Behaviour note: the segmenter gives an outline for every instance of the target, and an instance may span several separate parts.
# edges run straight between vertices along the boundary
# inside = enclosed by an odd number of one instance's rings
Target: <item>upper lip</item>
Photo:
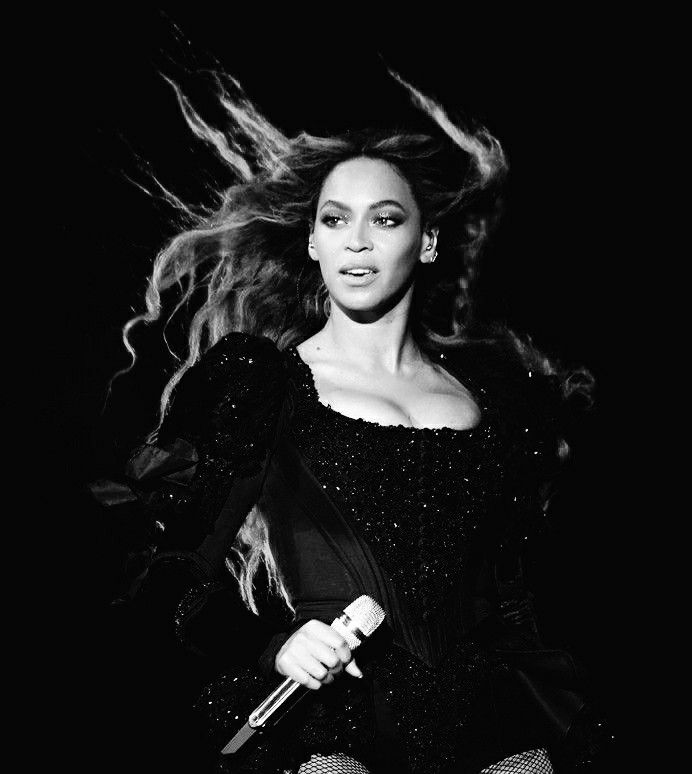
[[[341,267],[339,271],[343,273],[350,270],[359,269],[364,269],[368,270],[377,271],[376,267],[371,265],[363,264],[352,263]]]

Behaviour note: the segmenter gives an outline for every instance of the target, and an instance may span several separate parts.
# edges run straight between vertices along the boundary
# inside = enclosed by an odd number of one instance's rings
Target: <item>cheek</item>
[[[325,228],[321,228],[314,232],[313,242],[321,260],[328,259],[335,253],[343,248],[343,239],[337,231]]]
[[[408,271],[417,262],[419,255],[419,245],[418,240],[414,236],[403,234],[391,240],[386,251],[387,256],[390,260],[390,264],[396,271]]]

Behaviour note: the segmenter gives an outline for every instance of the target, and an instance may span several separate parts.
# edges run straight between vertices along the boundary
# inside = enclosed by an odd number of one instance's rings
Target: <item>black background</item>
[[[120,327],[141,305],[146,278],[156,252],[177,229],[165,204],[142,191],[138,184],[152,188],[146,169],[185,201],[204,201],[206,184],[227,185],[222,166],[190,134],[162,72],[178,81],[211,122],[223,120],[201,69],[219,66],[238,79],[267,118],[289,134],[305,129],[316,134],[350,127],[422,120],[387,72],[382,60],[455,113],[474,116],[504,143],[511,166],[504,219],[483,265],[478,301],[485,313],[528,333],[547,353],[591,370],[597,381],[596,405],[574,438],[574,457],[552,506],[553,531],[538,573],[539,605],[546,641],[570,648],[585,664],[616,730],[621,646],[629,631],[619,603],[622,530],[634,495],[622,468],[623,448],[628,445],[629,371],[625,320],[636,311],[625,286],[632,276],[631,254],[623,235],[635,229],[623,209],[617,139],[622,136],[622,112],[634,71],[603,34],[556,19],[550,34],[524,33],[502,43],[482,28],[457,29],[445,37],[437,26],[410,24],[406,43],[371,34],[380,17],[376,8],[338,36],[306,24],[289,27],[278,19],[268,33],[266,14],[142,11],[61,17],[48,56],[45,138],[57,163],[50,189],[51,208],[58,214],[58,260],[52,287],[55,310],[53,338],[58,378],[49,401],[61,503],[70,517],[56,526],[69,547],[70,596],[75,600],[74,636],[67,639],[75,667],[72,678],[99,710],[86,726],[85,738],[104,722],[117,738],[128,703],[118,696],[109,711],[94,684],[119,659],[102,632],[118,557],[117,525],[85,496],[84,483],[112,471],[133,444],[154,425],[158,395],[171,366],[161,347],[138,334],[145,356],[131,374],[117,382],[104,409],[108,378],[128,361],[120,341]]]

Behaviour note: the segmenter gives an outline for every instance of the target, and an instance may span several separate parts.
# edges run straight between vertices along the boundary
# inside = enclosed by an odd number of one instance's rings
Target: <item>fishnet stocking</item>
[[[522,752],[504,759],[482,770],[479,774],[553,774],[554,771],[546,750],[542,748]]]
[[[513,755],[483,769],[479,774],[555,774],[546,750],[541,748]],[[360,762],[342,753],[326,756],[314,755],[307,761],[301,764],[298,770],[298,774],[369,774],[368,769]]]
[[[360,762],[342,753],[326,756],[316,755],[312,755],[309,761],[302,763],[298,770],[298,774],[369,774],[368,769]]]

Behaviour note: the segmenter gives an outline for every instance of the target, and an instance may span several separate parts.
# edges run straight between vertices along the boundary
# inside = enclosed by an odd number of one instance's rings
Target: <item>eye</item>
[[[388,228],[395,227],[401,223],[401,218],[400,218],[393,214],[387,213],[378,213],[374,219],[376,224]]]
[[[339,222],[344,220],[343,216],[338,214],[331,213],[327,213],[321,216],[320,222],[328,227],[333,228],[337,226]]]

